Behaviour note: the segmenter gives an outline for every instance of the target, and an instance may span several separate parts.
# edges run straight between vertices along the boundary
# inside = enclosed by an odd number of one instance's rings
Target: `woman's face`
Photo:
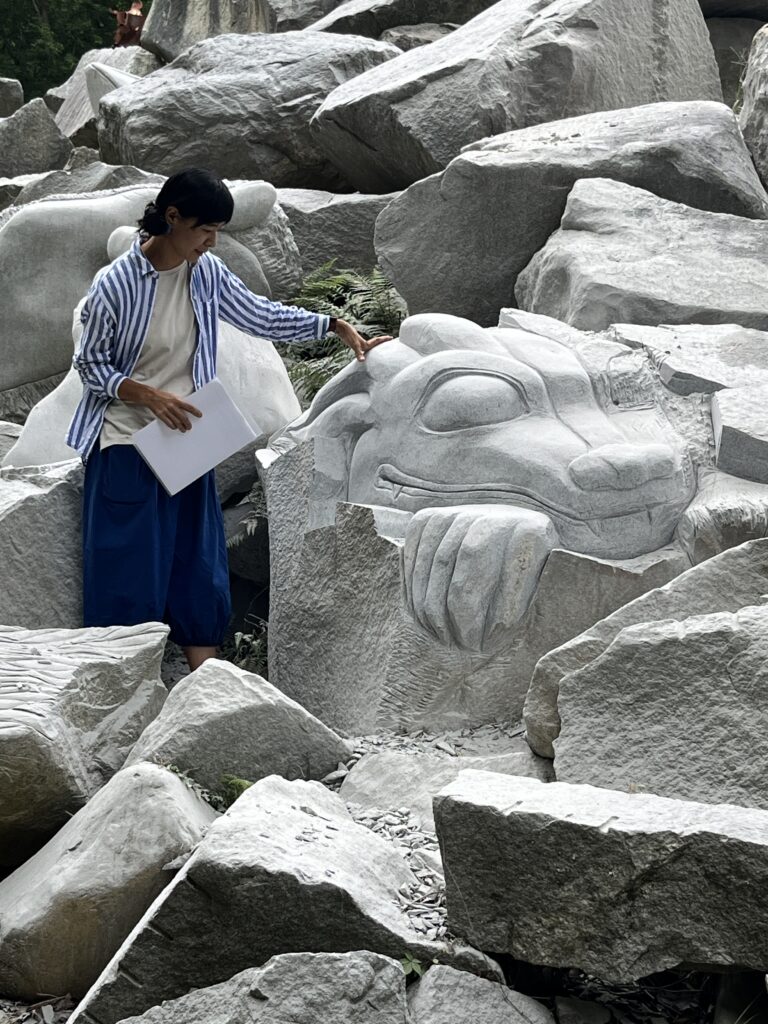
[[[198,225],[195,217],[183,218],[174,207],[169,207],[166,217],[171,227],[171,232],[166,238],[170,241],[176,253],[182,258],[193,264],[197,262],[201,255],[216,245],[218,232],[225,226],[225,222]]]

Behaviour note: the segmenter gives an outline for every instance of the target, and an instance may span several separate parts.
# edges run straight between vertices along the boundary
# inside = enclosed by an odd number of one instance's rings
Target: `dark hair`
[[[225,183],[215,174],[204,169],[188,168],[175,174],[167,179],[155,200],[147,205],[138,225],[142,235],[153,236],[167,234],[170,229],[165,217],[168,207],[175,207],[183,217],[196,217],[196,226],[203,224],[227,223],[231,219],[234,208],[234,200]]]

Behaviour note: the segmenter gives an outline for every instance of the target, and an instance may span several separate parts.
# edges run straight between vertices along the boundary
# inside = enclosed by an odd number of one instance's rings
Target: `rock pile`
[[[86,52],[67,82],[26,103],[19,82],[0,78],[0,718],[0,1017],[18,999],[20,1019],[41,1023],[130,1024],[629,1024],[625,994],[662,970],[674,989],[693,963],[721,998],[704,1024],[722,1024],[741,972],[768,972],[763,886],[768,875],[765,666],[768,641],[768,311],[766,307],[768,2],[701,0],[448,0],[154,0],[140,47]],[[133,243],[137,218],[170,172],[193,163],[227,176],[236,204],[217,251],[252,291],[287,302],[326,264],[358,283],[347,307],[337,280],[322,297],[323,311],[384,326],[409,306],[396,338],[335,373],[310,401],[298,396],[274,347],[222,323],[217,372],[261,437],[217,470],[239,617],[269,617],[257,641],[234,622],[223,656],[188,674],[162,623],[81,629],[80,540],[82,468],[63,438],[82,385],[71,365],[84,294],[94,274]],[[339,365],[336,351],[312,342],[313,369]],[[679,1024],[667,999],[646,1020]]]

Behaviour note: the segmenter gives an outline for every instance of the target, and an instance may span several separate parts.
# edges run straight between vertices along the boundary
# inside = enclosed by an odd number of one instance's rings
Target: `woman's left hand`
[[[392,336],[381,336],[368,340],[362,337],[354,327],[347,322],[341,319],[336,319],[335,332],[342,341],[353,350],[358,361],[364,361],[366,353],[381,343],[392,340]]]

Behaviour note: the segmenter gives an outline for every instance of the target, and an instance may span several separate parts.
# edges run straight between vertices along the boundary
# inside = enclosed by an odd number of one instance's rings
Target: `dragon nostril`
[[[667,479],[675,475],[679,467],[679,461],[675,452],[666,445],[645,445],[618,444],[602,446],[579,456],[570,463],[569,472],[572,479],[582,490],[628,490],[640,487],[653,481]]]

